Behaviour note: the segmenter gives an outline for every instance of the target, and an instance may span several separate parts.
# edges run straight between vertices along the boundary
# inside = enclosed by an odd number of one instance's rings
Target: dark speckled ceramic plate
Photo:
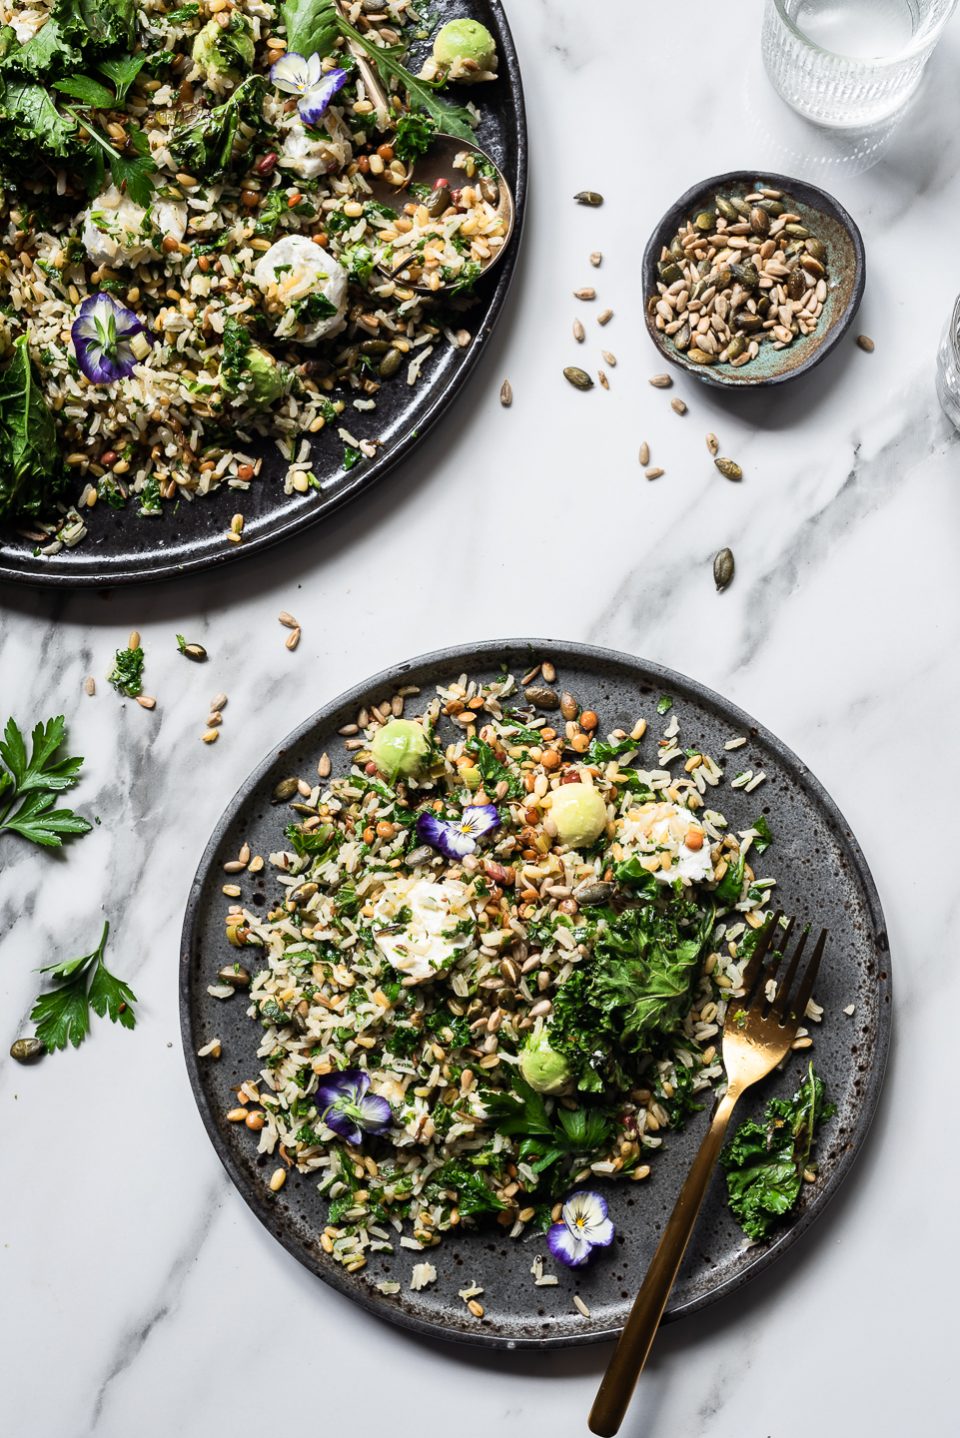
[[[393,472],[402,460],[410,462],[423,436],[455,402],[502,313],[519,252],[525,210],[527,149],[523,89],[516,52],[501,0],[434,0],[429,12],[437,24],[465,11],[488,26],[497,38],[500,60],[498,79],[470,95],[482,113],[476,140],[495,160],[513,188],[517,221],[506,255],[489,278],[478,286],[476,301],[461,317],[473,338],[465,348],[455,349],[444,341],[428,361],[416,386],[408,387],[401,376],[380,389],[377,411],[362,415],[348,409],[343,421],[356,436],[382,439],[377,458],[346,472],[341,468],[342,446],[335,433],[321,433],[313,443],[313,469],[323,487],[319,493],[285,495],[281,481],[285,466],[273,441],[258,441],[244,447],[265,457],[263,473],[241,500],[228,488],[152,519],[139,516],[133,503],[120,513],[102,504],[88,514],[89,534],[77,547],[47,558],[34,558],[32,544],[0,526],[0,581],[66,587],[99,586],[174,577],[195,570],[232,565],[316,523]],[[240,508],[246,517],[243,544],[230,544],[226,537],[232,515]]]
[[[349,766],[337,729],[398,684],[416,683],[426,691],[462,673],[489,680],[506,664],[517,677],[536,659],[552,657],[562,683],[599,712],[604,731],[631,726],[642,712],[651,722],[646,754],[651,765],[660,726],[654,707],[659,694],[670,693],[683,742],[722,757],[725,740],[746,734],[749,743],[725,758],[728,772],[763,769],[768,778],[753,795],[721,786],[715,798],[734,829],[743,829],[762,811],[776,835],[763,867],[778,878],[780,903],[788,912],[830,929],[831,939],[816,996],[826,1009],[812,1053],[838,1108],[819,1141],[820,1179],[804,1190],[800,1209],[773,1241],[747,1249],[727,1210],[720,1180],[711,1189],[666,1316],[693,1312],[765,1270],[809,1228],[849,1171],[871,1121],[881,1088],[891,1024],[890,958],[880,901],[858,845],[834,803],[800,761],[772,735],[724,699],[688,679],[642,660],[586,646],[540,641],[509,640],[433,653],[366,681],[310,718],[275,749],[239,789],[206,848],[191,891],[183,932],[180,980],[182,1035],[190,1077],[204,1123],[222,1161],[247,1203],[284,1246],[314,1273],[373,1312],[422,1334],[499,1347],[539,1347],[593,1342],[613,1336],[622,1324],[708,1119],[695,1114],[684,1133],[667,1135],[646,1182],[606,1185],[618,1236],[613,1247],[587,1270],[561,1272],[557,1287],[535,1287],[530,1272],[532,1257],[546,1252],[542,1235],[512,1243],[497,1230],[462,1234],[429,1251],[438,1282],[417,1294],[407,1287],[415,1255],[407,1250],[375,1258],[353,1277],[327,1258],[318,1243],[327,1210],[310,1179],[294,1174],[277,1196],[266,1185],[275,1160],[257,1158],[254,1135],[224,1121],[233,1099],[231,1086],[256,1073],[257,1026],[247,1018],[242,997],[220,1002],[206,993],[220,966],[236,957],[224,939],[223,863],[246,841],[263,856],[280,846],[289,811],[270,802],[277,780],[292,774],[311,775],[323,750],[334,756],[335,774]],[[741,1118],[760,1109],[771,1095],[792,1093],[803,1071],[800,1055],[742,1103]],[[243,903],[266,909],[274,896],[268,877],[242,877]],[[483,1287],[484,1319],[470,1317],[457,1291],[474,1281]],[[221,1060],[197,1059],[197,1050],[215,1034],[224,1042]],[[375,1285],[387,1278],[400,1280],[400,1294],[384,1297]],[[592,1311],[585,1319],[571,1305],[576,1292]]]
[[[846,209],[824,190],[806,182],[771,173],[762,182],[764,186],[782,191],[807,229],[827,245],[827,297],[820,320],[811,335],[798,338],[781,351],[764,344],[756,360],[736,369],[731,364],[699,365],[656,328],[650,304],[657,299],[657,266],[663,247],[668,246],[682,224],[701,210],[713,207],[717,195],[742,199],[753,191],[759,176],[756,171],[735,171],[705,179],[682,195],[660,219],[646,246],[642,266],[645,319],[649,335],[666,359],[704,382],[722,388],[744,390],[784,383],[818,365],[841,340],[855,317],[864,292],[866,273],[864,247],[860,230]]]

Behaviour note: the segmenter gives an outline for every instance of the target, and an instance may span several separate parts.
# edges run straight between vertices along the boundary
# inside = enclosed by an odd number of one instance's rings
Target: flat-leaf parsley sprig
[[[92,826],[87,820],[65,808],[55,808],[57,795],[76,785],[83,758],[59,755],[66,736],[64,716],[37,723],[33,729],[29,757],[24,736],[12,717],[7,720],[0,749],[0,831],[14,832],[31,841],[46,847],[60,847],[65,837],[87,833]]]
[[[107,969],[103,957],[109,932],[109,922],[105,921],[99,944],[91,953],[42,967],[39,972],[64,981],[48,992],[39,995],[31,1012],[31,1018],[36,1024],[36,1036],[49,1052],[64,1048],[69,1042],[77,1048],[89,1032],[91,1007],[96,1014],[130,1029],[135,1028],[136,1018],[132,1006],[137,1000],[131,989]]]

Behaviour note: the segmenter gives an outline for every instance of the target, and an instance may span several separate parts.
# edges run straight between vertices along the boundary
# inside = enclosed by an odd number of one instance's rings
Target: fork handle
[[[644,1367],[692,1232],[722,1146],[731,1114],[743,1090],[730,1086],[718,1105],[671,1214],[600,1387],[590,1413],[589,1429],[602,1438],[612,1438],[619,1430],[637,1382]]]

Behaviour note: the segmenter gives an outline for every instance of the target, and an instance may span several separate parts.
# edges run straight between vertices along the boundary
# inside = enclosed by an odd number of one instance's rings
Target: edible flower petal
[[[152,340],[140,319],[106,292],[101,291],[83,301],[71,329],[71,335],[79,367],[87,379],[93,384],[107,384],[128,376],[145,353]],[[132,344],[136,336],[142,336],[137,345]]]
[[[589,1259],[595,1247],[607,1247],[612,1243],[615,1231],[603,1196],[593,1191],[582,1190],[571,1195],[562,1206],[560,1221],[552,1225],[547,1233],[548,1246],[555,1257],[570,1267],[583,1266]]]
[[[346,70],[335,68],[324,73],[317,83],[313,84],[303,95],[298,104],[298,111],[304,124],[310,126],[316,124],[326,111],[334,96],[345,84],[347,77]]]
[[[347,1070],[327,1076],[319,1085],[315,1096],[320,1118],[324,1124],[353,1145],[360,1145],[364,1134],[382,1135],[389,1129],[393,1116],[389,1103],[379,1095],[370,1093],[371,1080],[366,1072],[359,1070]]]
[[[500,825],[501,821],[497,808],[492,804],[470,806],[464,809],[460,818],[453,820],[441,819],[431,812],[424,812],[419,815],[416,828],[418,837],[449,859],[461,858],[475,851],[480,837]]]
[[[290,52],[271,66],[270,77],[272,82],[279,90],[299,96],[298,111],[305,125],[312,125],[318,122],[327,109],[333,97],[343,86],[347,79],[347,71],[341,68],[335,68],[323,72],[320,54],[313,54],[308,58],[296,52]]]

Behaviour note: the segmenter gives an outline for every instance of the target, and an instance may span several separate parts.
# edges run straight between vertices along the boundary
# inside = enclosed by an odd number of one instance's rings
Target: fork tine
[[[813,990],[829,931],[823,929],[821,933],[800,984],[799,990],[792,1001],[784,1003],[784,1019],[801,1022]]]
[[[761,931],[757,946],[743,974],[741,982],[744,991],[743,1004],[747,1006],[753,989],[759,975],[772,936],[778,927],[783,915],[779,911],[769,918]]]
[[[800,936],[786,973],[778,986],[777,994],[772,1008],[779,1016],[782,1022],[785,1016],[789,997],[804,949],[809,932],[809,925],[803,931]]]

